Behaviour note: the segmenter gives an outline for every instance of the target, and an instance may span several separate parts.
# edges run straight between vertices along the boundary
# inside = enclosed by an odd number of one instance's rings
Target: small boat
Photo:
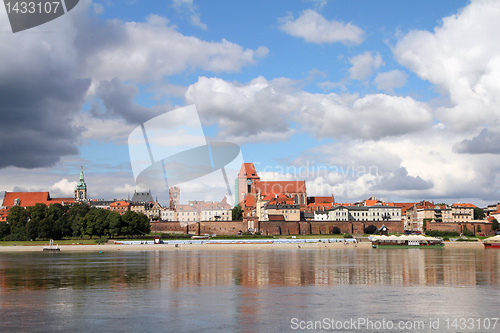
[[[495,235],[497,236],[490,237],[483,240],[484,247],[487,248],[500,248],[500,235]]]
[[[53,241],[51,238],[50,242],[49,247],[45,247],[44,246],[43,251],[60,251],[60,249],[58,245],[54,246]]]
[[[199,236],[192,236],[191,239],[209,239],[209,235],[201,235]]]
[[[428,237],[421,235],[406,235],[398,236],[392,235],[390,236],[374,236],[370,238],[373,248],[440,248],[444,247],[444,241],[440,238],[432,237]]]

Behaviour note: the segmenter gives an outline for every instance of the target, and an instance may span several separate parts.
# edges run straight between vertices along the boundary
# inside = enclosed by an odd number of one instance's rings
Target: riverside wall
[[[491,227],[491,223],[475,222],[451,223],[441,223],[431,222],[426,224],[426,230],[447,231],[452,232],[463,233],[466,227],[470,231],[474,232],[476,235],[480,235],[491,236],[495,235],[495,231],[493,231]]]
[[[315,221],[254,221],[254,227],[265,235],[304,235],[315,234],[319,235],[339,233],[362,234],[367,226],[373,225],[379,228],[384,225],[388,228],[389,232],[404,232],[403,223],[400,221],[375,221],[353,222]],[[202,221],[189,223],[175,222],[151,222],[151,231],[165,233],[178,233],[200,235],[208,234],[227,235],[236,235],[240,231],[244,232],[248,230],[248,225],[246,221]]]

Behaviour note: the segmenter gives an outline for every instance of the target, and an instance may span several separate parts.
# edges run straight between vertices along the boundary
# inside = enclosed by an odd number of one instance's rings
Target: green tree
[[[121,235],[131,235],[146,234],[150,232],[150,227],[149,218],[145,215],[141,213],[137,213],[132,211],[127,211],[122,217],[122,222],[123,222],[121,230]]]
[[[236,205],[232,210],[232,219],[233,221],[237,221],[242,220],[243,215],[242,210],[239,205]]]
[[[109,229],[108,227],[108,235],[111,237],[119,235],[121,235],[121,229],[123,225],[121,216],[118,212],[110,211],[107,217]]]
[[[63,206],[60,204],[53,204],[48,207],[47,212],[47,217],[53,222],[51,232],[49,238],[56,239],[61,239],[64,237],[68,237],[72,235],[71,225],[68,220],[68,210],[67,206]]]
[[[75,237],[84,236],[85,232],[84,218],[90,209],[90,208],[87,204],[79,203],[71,206],[68,212],[68,221],[71,226],[72,236]]]
[[[12,240],[29,240],[26,229],[26,226],[30,218],[27,210],[19,206],[15,206],[10,209],[9,214],[7,218],[10,228],[11,233],[10,238]]]
[[[91,208],[87,213],[84,218],[85,233],[91,237],[96,236],[100,237],[105,234],[105,233],[109,228],[109,222],[107,218],[109,211],[103,209],[95,208]]]
[[[474,232],[470,230],[465,226],[464,225],[463,234],[464,236],[471,237],[475,236]]]
[[[9,235],[10,233],[10,224],[5,222],[0,222],[0,239],[1,239]]]
[[[499,223],[497,219],[495,217],[492,221],[492,222],[491,226],[492,230],[498,230],[499,228]]]
[[[34,240],[37,238],[49,239],[51,237],[53,225],[53,222],[47,215],[48,210],[46,204],[38,203],[34,205],[36,206],[28,207],[28,212],[30,216],[30,220],[27,226],[28,235],[30,239]]]
[[[474,220],[484,220],[485,216],[484,210],[478,207],[474,207]]]

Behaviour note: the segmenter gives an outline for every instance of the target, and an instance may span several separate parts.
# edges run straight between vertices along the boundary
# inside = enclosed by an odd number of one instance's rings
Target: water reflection
[[[383,318],[390,320],[426,320],[430,318],[496,316],[500,270],[500,251],[469,249],[322,249],[271,250],[195,250],[89,253],[10,253],[0,255],[0,331],[142,331],[184,331],[275,332],[290,331],[290,318],[317,320],[324,318],[344,319],[365,317],[375,320]]]
[[[469,249],[429,249],[425,250],[411,249],[332,249],[256,250],[212,250],[205,251],[197,250],[90,253],[40,253],[8,254],[0,257],[0,285],[3,291],[11,289],[83,289],[90,288],[119,289],[149,286],[151,288],[178,288],[196,286],[215,286],[234,285],[251,287],[260,286],[297,286],[301,285],[322,286],[345,285],[440,285],[451,286],[474,285],[498,285],[500,281],[500,251]]]

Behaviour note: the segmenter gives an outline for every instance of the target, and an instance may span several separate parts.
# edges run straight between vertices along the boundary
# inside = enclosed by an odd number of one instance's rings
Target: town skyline
[[[87,196],[87,193],[96,193],[94,192],[87,192],[87,183],[84,179],[84,169],[82,165],[79,174],[79,181],[71,181],[70,184],[75,184],[71,193],[63,191],[67,195],[58,195],[62,192],[52,191],[51,188],[34,191],[17,190],[0,192],[0,199],[3,203],[5,193],[24,192],[28,193],[32,192],[43,193],[48,192],[50,197],[60,201],[67,199],[73,199],[77,201],[79,196],[81,197],[80,189],[85,185],[85,201],[92,202],[98,202],[102,201],[111,202],[117,202],[121,201],[130,202],[134,202],[133,198],[138,195],[146,195],[151,198],[151,202],[159,203],[163,208],[167,208],[173,199],[171,192],[173,188],[177,189],[174,199],[177,204],[183,205],[187,205],[191,202],[208,202],[206,203],[230,202],[230,197],[227,192],[218,199],[208,200],[201,198],[194,198],[190,195],[183,197],[182,186],[178,186],[170,187],[167,191],[167,197],[162,196],[162,201],[155,192],[150,189],[135,189],[125,197],[119,197]],[[418,198],[414,200],[405,201],[387,200],[368,194],[361,194],[359,200],[345,200],[341,197],[337,197],[334,193],[323,195],[310,194],[307,190],[307,182],[303,180],[286,178],[282,179],[270,179],[262,178],[262,181],[267,182],[303,183],[303,188],[308,197],[331,197],[335,206],[343,206],[362,205],[367,201],[377,201],[384,204],[389,203],[426,203],[438,205],[446,205],[450,206],[458,204],[469,204],[481,208],[500,204],[500,200],[490,202],[485,205],[477,205],[471,201],[467,202],[457,201],[452,202],[443,200],[435,200],[427,198]],[[236,178],[235,186],[232,190],[235,197],[235,203],[233,207],[237,205],[238,201],[243,202],[244,196],[239,199],[237,194],[238,190],[236,185],[238,178]],[[243,163],[243,166],[249,164],[254,165],[254,163]],[[260,172],[257,171],[260,179]]]

